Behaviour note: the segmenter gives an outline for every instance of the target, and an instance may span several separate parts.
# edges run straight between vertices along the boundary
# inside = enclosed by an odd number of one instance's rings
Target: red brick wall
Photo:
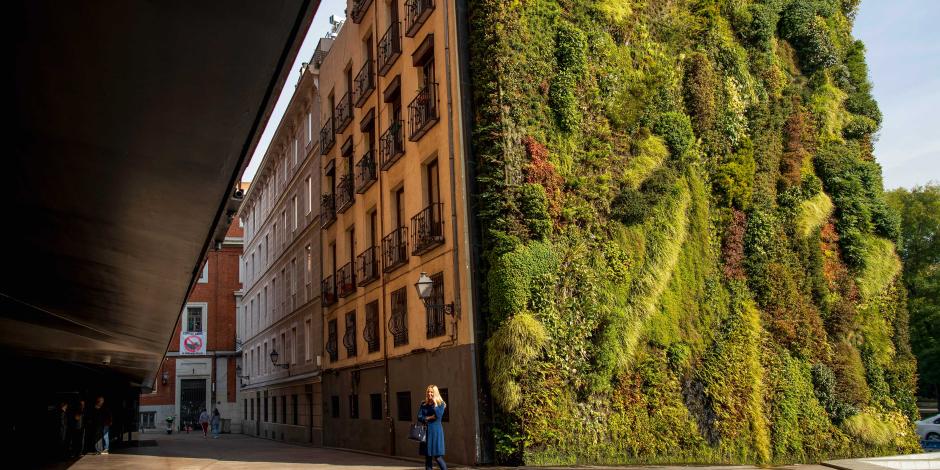
[[[164,405],[173,404],[175,400],[175,366],[176,362],[171,358],[164,358],[162,368],[157,371],[156,376],[155,385],[156,393],[145,394],[141,394],[140,399],[140,405]],[[168,372],[169,377],[166,385],[162,384],[162,378],[164,369]]]

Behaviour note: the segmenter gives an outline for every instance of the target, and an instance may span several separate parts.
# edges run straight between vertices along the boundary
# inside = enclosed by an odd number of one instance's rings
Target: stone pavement
[[[111,455],[87,455],[72,464],[59,467],[80,470],[136,469],[145,470],[231,470],[298,469],[407,470],[424,468],[419,462],[341,450],[299,446],[237,434],[225,434],[219,439],[203,439],[201,434],[171,434],[135,434],[140,446],[115,449]],[[890,468],[906,470],[940,470],[940,454],[921,454],[913,456],[889,457],[835,461],[820,465],[797,465],[775,468],[775,470],[886,470]],[[652,466],[606,467],[581,466],[577,469],[680,470],[758,470],[749,466]],[[573,467],[542,467],[538,470],[565,470]],[[487,470],[498,470],[497,466]]]

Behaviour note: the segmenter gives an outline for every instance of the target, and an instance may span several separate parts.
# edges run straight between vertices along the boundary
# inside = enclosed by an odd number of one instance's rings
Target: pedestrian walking
[[[445,451],[444,435],[441,421],[446,409],[446,404],[442,398],[437,385],[428,385],[426,392],[426,398],[420,405],[417,418],[419,422],[427,425],[426,441],[419,444],[419,454],[425,456],[425,470],[433,469],[433,464],[435,460],[441,470],[448,470],[443,458]]]
[[[216,439],[219,437],[221,424],[221,418],[219,410],[215,408],[212,415],[210,422],[212,431],[213,438]]]
[[[200,424],[204,433],[204,438],[208,438],[208,428],[210,420],[210,416],[206,409],[202,409],[202,410],[198,418]]]
[[[98,396],[94,406],[94,420],[96,428],[96,433],[95,446],[96,454],[108,454],[109,450],[110,438],[109,434],[112,423],[112,416],[110,412],[104,405],[105,400],[103,396]]]
[[[68,413],[68,403],[63,401],[58,404],[56,414],[56,421],[57,431],[56,435],[57,439],[57,451],[60,457],[64,457],[68,455],[69,445],[69,435],[70,417]]]
[[[73,457],[78,457],[84,453],[85,433],[85,401],[80,399],[71,414],[70,424],[70,431],[71,435],[70,444],[70,452]]]

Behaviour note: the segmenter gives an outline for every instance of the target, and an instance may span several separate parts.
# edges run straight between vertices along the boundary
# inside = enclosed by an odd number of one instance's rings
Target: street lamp
[[[281,367],[285,369],[289,369],[290,365],[289,363],[283,364],[278,364],[279,354],[276,349],[272,349],[271,353],[270,354],[270,358],[273,365],[273,366],[277,367]]]
[[[444,314],[454,316],[454,303],[442,304],[433,304],[429,302],[433,291],[433,280],[428,276],[426,272],[421,272],[418,280],[415,284],[415,287],[419,296],[427,309],[439,308],[442,309]]]

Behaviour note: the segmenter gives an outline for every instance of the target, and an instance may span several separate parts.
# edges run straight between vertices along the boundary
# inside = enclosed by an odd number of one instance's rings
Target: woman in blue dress
[[[419,447],[420,455],[425,455],[425,469],[429,470],[433,469],[433,461],[436,461],[441,470],[448,470],[443,458],[445,453],[444,436],[441,420],[444,414],[446,406],[436,385],[429,385],[426,392],[426,400],[422,402],[417,415],[418,421],[427,425],[427,435],[426,442],[422,442]]]

